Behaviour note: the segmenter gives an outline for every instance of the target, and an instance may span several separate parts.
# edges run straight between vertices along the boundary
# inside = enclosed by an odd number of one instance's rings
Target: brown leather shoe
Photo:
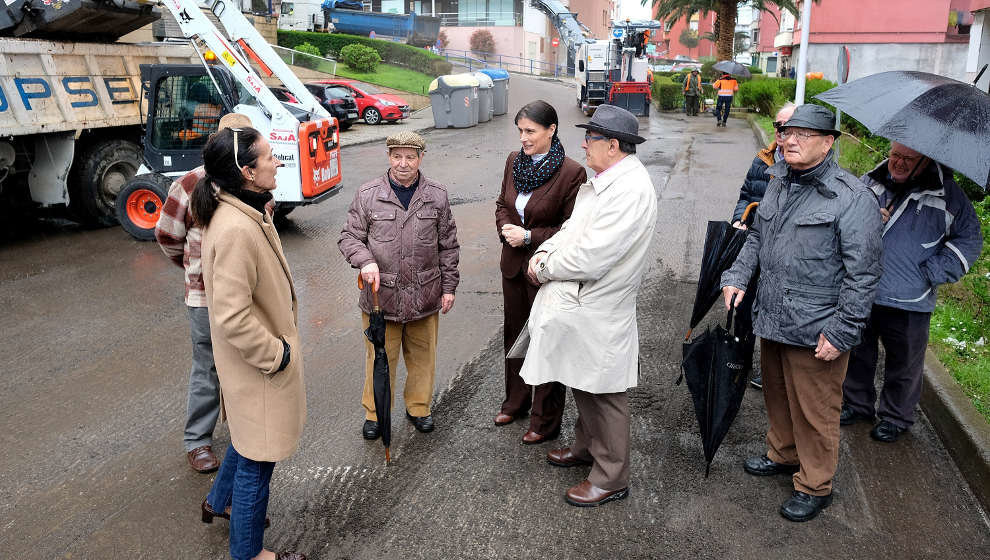
[[[567,447],[552,450],[547,453],[547,461],[552,465],[565,468],[570,467],[586,465],[590,465],[593,463],[588,460],[580,458],[571,453],[571,449]]]
[[[200,473],[210,473],[215,471],[219,468],[220,464],[210,445],[206,445],[195,448],[187,453],[187,461],[193,469]]]
[[[202,517],[202,522],[208,524],[212,523],[214,517],[225,519],[229,521],[230,517],[230,510],[229,506],[222,513],[214,511],[204,498],[204,500],[201,505]],[[270,518],[266,516],[264,525],[266,529],[270,527]]]
[[[304,554],[296,552],[280,552],[276,554],[276,560],[306,560],[306,556]]]
[[[537,444],[557,439],[559,436],[559,431],[547,435],[541,434],[532,430],[526,432],[522,438],[522,443],[530,445]]]
[[[495,416],[494,421],[495,426],[503,426],[511,423],[515,420],[514,416],[500,412]]]
[[[609,501],[623,499],[627,497],[629,492],[628,487],[619,490],[609,491],[596,487],[587,480],[585,480],[567,491],[565,497],[566,502],[572,505],[580,507],[595,507],[603,504]]]

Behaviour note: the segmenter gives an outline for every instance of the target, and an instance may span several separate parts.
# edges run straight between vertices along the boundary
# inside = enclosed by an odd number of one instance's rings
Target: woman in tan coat
[[[262,548],[271,476],[275,463],[294,453],[305,421],[305,393],[297,320],[297,303],[290,272],[268,207],[279,163],[266,139],[254,128],[225,129],[211,136],[203,151],[206,176],[197,186],[192,194],[192,211],[197,222],[205,229],[202,244],[202,262],[215,361],[221,388],[221,407],[229,426],[231,442],[210,492],[202,506],[203,522],[211,522],[214,517],[230,518],[230,554],[236,560],[306,560],[302,553],[276,553]]]
[[[521,150],[512,152],[506,160],[501,192],[496,202],[496,225],[502,240],[501,265],[504,308],[504,348],[507,352],[526,323],[539,287],[528,281],[526,271],[529,259],[543,242],[555,234],[570,216],[579,187],[586,181],[587,175],[582,165],[564,155],[564,149],[557,136],[558,118],[554,107],[539,99],[524,106],[516,115],[515,122],[520,134]],[[531,411],[529,428],[522,438],[523,443],[534,444],[553,439],[559,435],[565,399],[565,387],[558,383],[548,383],[536,386],[527,385],[519,375],[523,360],[506,358],[505,363],[505,399],[493,422],[500,427]]]

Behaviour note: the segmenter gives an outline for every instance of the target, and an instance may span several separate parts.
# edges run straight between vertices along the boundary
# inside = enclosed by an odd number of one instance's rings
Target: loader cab
[[[141,65],[142,86],[147,109],[143,141],[145,166],[158,173],[185,172],[202,164],[202,150],[210,134],[216,131],[220,118],[238,104],[241,96],[233,77],[225,68],[214,66],[211,70],[219,90],[203,65]]]

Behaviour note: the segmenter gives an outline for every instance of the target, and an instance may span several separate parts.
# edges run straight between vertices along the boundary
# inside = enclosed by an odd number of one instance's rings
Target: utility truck
[[[56,37],[107,41],[135,28],[119,25],[120,17],[103,18],[118,23],[102,25],[99,17],[67,34],[68,23],[88,10],[104,10],[120,16],[117,7],[138,3],[125,0],[115,4],[85,0],[66,0],[46,6],[47,12],[6,12],[8,21],[28,13],[12,25],[0,17],[0,35],[24,30],[24,35],[0,38],[0,196],[19,203],[45,206],[68,205],[81,221],[107,226],[117,221],[138,239],[150,239],[171,180],[201,164],[201,148],[223,114],[234,111],[246,114],[270,142],[285,166],[278,170],[275,199],[282,216],[298,205],[317,202],[340,191],[339,126],[241,13],[238,5],[215,0],[208,7],[228,32],[229,40],[211,23],[194,0],[165,0],[163,4],[174,16],[188,42],[128,44],[51,40]],[[299,102],[291,107],[278,101],[251,66],[251,61],[267,74],[277,76]],[[140,4],[134,11],[147,19],[149,6]],[[74,2],[91,8],[72,10]]]
[[[648,56],[645,48],[651,31],[660,29],[660,23],[654,20],[636,21],[627,19],[612,21],[609,40],[599,40],[579,45],[576,57],[577,105],[587,114],[591,114],[597,106],[606,103],[622,107],[639,116],[648,116],[651,99]]]

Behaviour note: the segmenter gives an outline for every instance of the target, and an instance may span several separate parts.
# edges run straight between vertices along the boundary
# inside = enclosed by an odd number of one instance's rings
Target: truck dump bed
[[[136,0],[117,0],[110,2],[95,0],[5,0],[5,4],[0,4],[0,36],[40,38],[68,40],[112,41],[159,19],[161,15],[160,11],[150,3]]]
[[[108,44],[59,42],[43,40],[0,38],[0,113],[0,131],[11,136],[104,127],[140,124],[142,118],[140,64],[171,63],[182,64],[199,61],[190,45],[181,43]]]

